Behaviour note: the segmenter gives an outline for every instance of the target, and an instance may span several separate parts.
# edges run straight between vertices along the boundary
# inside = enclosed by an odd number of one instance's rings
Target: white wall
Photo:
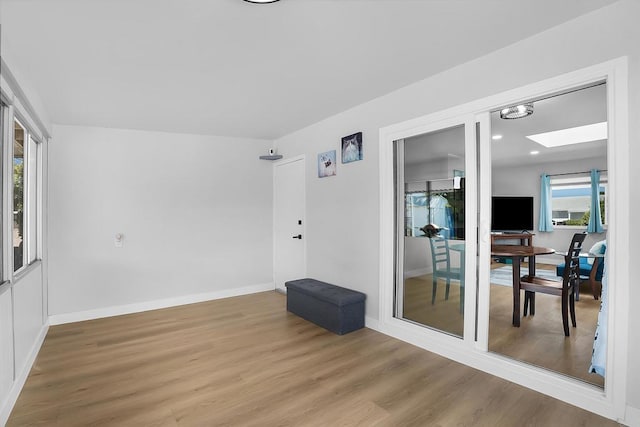
[[[15,283],[13,288],[14,294],[14,312],[15,354],[15,364],[17,372],[30,368],[27,363],[29,356],[45,322],[42,315],[43,294],[42,293],[42,264],[38,264],[29,274],[25,276]]]
[[[11,289],[7,287],[0,290],[0,409],[3,405],[4,399],[10,392],[14,377],[14,369],[13,326],[13,315],[12,310]]]
[[[32,266],[10,286],[5,285],[0,292],[0,425],[4,425],[14,403],[20,392],[42,343],[47,329],[47,320],[43,315],[43,277],[42,263],[38,262]]]
[[[50,213],[49,314],[54,315],[91,311],[85,317],[95,317],[97,313],[110,314],[112,308],[163,300],[168,301],[194,295],[212,296],[249,288],[272,286],[272,163],[257,158],[271,145],[268,141],[139,131],[54,125],[54,137],[50,147]],[[124,233],[123,248],[114,247],[115,233]]]
[[[431,249],[429,243],[429,239],[425,237],[404,237],[404,273],[405,277],[415,277],[433,272],[433,268],[431,254]]]
[[[640,158],[640,145],[632,142],[640,140],[640,130],[635,119],[640,115],[640,29],[636,22],[640,12],[640,1],[624,0],[518,43],[356,107],[277,140],[278,151],[288,157],[305,153],[308,164],[307,198],[308,226],[308,275],[359,290],[367,294],[366,315],[377,319],[379,283],[378,276],[379,255],[378,244],[379,214],[378,209],[378,142],[379,128],[431,113],[622,56],[629,57],[630,127],[630,153],[617,161],[629,162]],[[314,159],[319,152],[338,148],[340,137],[359,131],[363,132],[364,161],[338,166],[336,177],[329,179],[316,179]],[[640,409],[640,364],[630,362],[628,376],[628,404]],[[630,326],[629,361],[640,359],[640,331]],[[633,212],[640,210],[640,192],[632,190],[629,196]],[[640,286],[631,286],[629,301],[640,300]],[[632,311],[629,325],[640,324],[640,312]],[[632,168],[631,182],[640,182],[640,168]],[[632,243],[640,240],[640,229],[629,230]]]

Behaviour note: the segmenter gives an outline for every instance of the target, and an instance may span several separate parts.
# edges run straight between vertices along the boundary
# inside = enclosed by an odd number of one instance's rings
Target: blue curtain
[[[591,191],[590,214],[588,226],[587,231],[591,233],[599,233],[603,232],[603,227],[601,217],[599,197],[600,176],[600,172],[595,169],[591,169]]]
[[[552,212],[551,193],[550,176],[544,173],[541,177],[540,206],[539,223],[539,231],[544,232],[549,232],[553,231]]]
[[[429,214],[428,222],[435,225],[441,229],[439,235],[448,240],[453,237],[454,226],[453,221],[453,216],[451,208],[447,199],[440,195],[433,195],[429,203]]]

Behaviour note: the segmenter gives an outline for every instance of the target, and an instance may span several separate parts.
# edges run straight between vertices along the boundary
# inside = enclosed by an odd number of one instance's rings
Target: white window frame
[[[5,209],[6,203],[5,195],[7,194],[8,186],[12,184],[7,182],[7,176],[5,164],[5,159],[8,158],[8,148],[11,140],[10,127],[13,123],[13,120],[10,120],[10,114],[9,107],[4,101],[4,97],[0,97],[0,172],[3,184],[0,188],[0,224],[2,224],[0,230],[0,261],[0,287],[9,284],[8,279],[8,272],[11,271],[7,261],[8,257],[4,255],[7,253],[8,244],[5,244],[5,236],[7,236],[7,227],[4,225],[8,223],[8,209]]]
[[[24,180],[23,185],[25,194],[23,196],[24,212],[23,229],[23,256],[24,261],[22,266],[14,271],[13,260],[13,246],[11,242],[11,258],[10,262],[13,281],[17,280],[41,262],[42,258],[42,250],[41,246],[42,238],[42,191],[41,187],[43,180],[42,145],[42,137],[39,133],[34,131],[30,120],[14,108],[9,115],[10,120],[9,129],[9,158],[11,162],[9,188],[10,197],[9,201],[10,211],[13,212],[13,137],[14,122],[18,123],[25,130],[24,143]],[[36,172],[34,176],[30,176],[30,171],[33,166],[30,161],[30,154],[31,146],[28,142],[32,139],[36,148]],[[35,207],[29,202],[30,190],[29,182],[34,177],[36,181],[35,192]],[[29,260],[30,248],[33,243],[36,247],[33,260]],[[35,226],[32,226],[30,219],[31,215],[35,216]],[[13,215],[11,214],[10,227],[12,237],[13,229],[12,225]]]

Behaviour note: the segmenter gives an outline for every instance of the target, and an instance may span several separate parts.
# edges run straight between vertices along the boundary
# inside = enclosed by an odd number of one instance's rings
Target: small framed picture
[[[318,177],[321,178],[336,175],[336,150],[333,150],[318,154]]]
[[[363,158],[363,148],[362,131],[354,134],[342,138],[342,163],[348,163],[364,159]]]

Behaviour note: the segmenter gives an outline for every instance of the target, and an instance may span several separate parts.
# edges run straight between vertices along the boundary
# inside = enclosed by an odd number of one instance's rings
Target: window
[[[554,178],[551,180],[552,202],[552,220],[554,225],[575,226],[587,226],[589,221],[590,214],[591,192],[590,176],[586,174],[569,178]],[[599,194],[599,203],[602,222],[606,226],[607,222],[606,207],[607,203],[607,177],[604,172],[600,177]]]
[[[18,121],[14,121],[13,163],[13,241],[14,263],[14,271],[16,271],[24,265],[24,184],[24,159],[25,151],[24,142],[26,132],[24,128]]]
[[[14,120],[13,157],[13,237],[12,235],[13,245],[14,272],[36,260],[37,256],[38,209],[38,181],[40,177],[38,157],[39,145],[24,125],[19,120]]]
[[[425,234],[419,230],[426,225],[428,221],[427,220],[428,215],[427,210],[427,199],[425,191],[417,191],[413,192],[407,192],[405,195],[405,236],[420,236]]]
[[[38,226],[39,210],[40,206],[38,201],[40,173],[40,167],[39,154],[40,146],[30,134],[28,139],[27,158],[26,194],[27,198],[26,208],[27,226],[26,230],[28,242],[26,255],[28,265],[37,259],[37,248]]]

